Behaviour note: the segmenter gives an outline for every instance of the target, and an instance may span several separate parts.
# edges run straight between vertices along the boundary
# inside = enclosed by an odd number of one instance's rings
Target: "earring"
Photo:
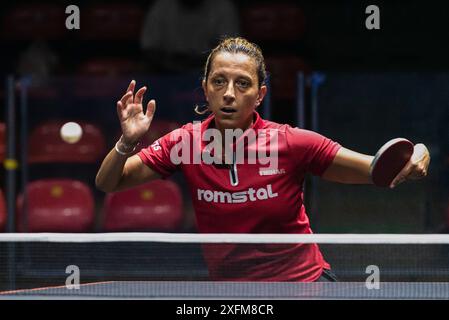
[[[209,107],[207,103],[204,104],[200,106],[201,105],[196,105],[194,111],[199,115],[203,115],[209,112]]]

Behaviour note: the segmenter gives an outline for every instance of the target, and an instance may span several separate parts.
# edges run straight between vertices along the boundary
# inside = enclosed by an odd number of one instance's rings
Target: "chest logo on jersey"
[[[262,176],[275,175],[280,174],[284,174],[286,173],[285,169],[259,169],[259,175]]]
[[[273,192],[271,183],[265,187],[259,188],[260,189],[249,188],[248,190],[237,192],[230,192],[216,191],[200,189],[197,190],[198,200],[202,201],[218,203],[244,203],[249,201],[266,200],[272,198],[278,197],[278,193]]]

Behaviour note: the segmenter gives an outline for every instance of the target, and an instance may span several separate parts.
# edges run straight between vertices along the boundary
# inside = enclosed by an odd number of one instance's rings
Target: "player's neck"
[[[225,130],[229,129],[230,130],[235,130],[240,129],[244,132],[253,126],[255,119],[255,115],[253,115],[250,119],[241,125],[240,126],[232,127],[226,127],[221,125],[215,121],[212,121],[211,126],[212,127],[218,129],[223,137],[225,136]]]

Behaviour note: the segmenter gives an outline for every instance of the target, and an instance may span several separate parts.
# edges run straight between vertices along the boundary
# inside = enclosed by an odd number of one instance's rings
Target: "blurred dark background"
[[[377,190],[372,187],[339,186],[312,179],[308,180],[307,199],[313,228],[319,232],[440,232],[446,229],[448,194],[449,135],[448,131],[449,107],[447,103],[449,60],[449,3],[441,1],[332,1],[285,1],[251,0],[203,1],[187,0],[131,1],[79,1],[72,3],[61,1],[18,1],[3,4],[0,17],[1,49],[0,71],[5,84],[8,75],[15,77],[18,159],[30,165],[23,180],[23,170],[17,170],[17,193],[22,193],[24,182],[48,178],[72,177],[85,182],[93,192],[95,223],[85,230],[101,232],[105,195],[94,189],[93,178],[103,157],[119,137],[119,127],[115,111],[115,102],[122,94],[131,79],[137,79],[139,85],[149,85],[147,96],[158,100],[158,119],[162,121],[160,134],[183,123],[197,118],[192,111],[195,104],[202,102],[201,83],[202,69],[209,50],[215,46],[224,35],[241,35],[258,44],[264,53],[270,78],[270,120],[315,130],[357,151],[373,154],[385,141],[396,136],[404,136],[427,145],[433,156],[430,175],[426,181],[402,186],[396,191]],[[100,131],[91,130],[91,139],[103,140],[103,145],[91,147],[97,152],[90,160],[77,161],[36,158],[34,152],[43,151],[35,142],[44,139],[32,133],[43,122],[57,119],[56,127],[65,121],[87,122],[96,126]],[[181,231],[195,231],[190,204],[182,177],[175,176],[173,180],[182,190],[182,222],[168,230]],[[365,26],[365,7],[375,3],[380,9],[380,30],[367,30]],[[65,29],[66,8],[71,3],[80,8],[80,30]],[[303,119],[298,116],[298,72],[304,74]],[[6,123],[6,85],[1,85],[0,90],[2,101],[0,121]],[[27,116],[23,118],[19,111],[22,91],[27,97]],[[5,194],[5,171],[3,167],[0,186]],[[23,141],[27,144],[27,158],[23,160]],[[19,140],[24,131],[28,140]],[[316,82],[317,76],[326,80]]]
[[[177,173],[169,181],[152,183],[123,193],[107,195],[95,189],[95,175],[103,158],[121,135],[114,105],[132,79],[149,88],[145,99],[154,98],[158,101],[157,116],[141,147],[182,124],[200,118],[193,113],[194,106],[203,102],[201,87],[202,68],[209,51],[226,35],[241,35],[262,47],[270,77],[270,97],[261,113],[272,120],[317,131],[356,151],[372,154],[386,141],[397,136],[427,144],[432,157],[429,175],[425,180],[401,185],[393,191],[370,186],[339,185],[307,177],[305,199],[313,230],[317,233],[432,233],[449,232],[449,3],[442,1],[357,1],[179,0],[128,1],[18,1],[3,3],[0,12],[1,73],[0,98],[0,159],[4,165],[0,170],[0,231],[108,232],[125,231],[196,232],[193,211],[185,180]],[[133,276],[159,279],[164,277],[201,278],[207,274],[197,246],[171,250],[169,246],[149,247],[136,243],[132,245],[72,247],[23,244],[17,247],[17,272],[23,288],[47,281],[59,284],[65,279],[64,267],[76,257],[76,263],[92,271],[92,279]],[[381,250],[372,254],[366,263],[391,258],[391,265],[412,267],[426,260],[425,268],[437,268],[438,261],[447,276],[447,251],[423,249],[420,254],[401,247],[391,253]],[[364,247],[347,255],[330,247],[325,254],[342,279],[356,280],[364,276],[364,262],[346,266],[367,254]],[[80,142],[70,145],[59,139],[59,127],[68,120],[82,124],[84,132]],[[68,30],[65,26],[67,5],[76,4],[80,10],[80,30]],[[380,8],[380,30],[367,30],[365,7],[374,4]],[[2,286],[12,279],[6,272],[9,248],[5,242],[0,253]],[[7,155],[6,141],[13,136],[15,152]],[[12,108],[15,112],[12,129],[7,127],[7,117]],[[415,280],[415,270],[409,274],[400,271],[404,281]],[[398,264],[399,254],[417,259]],[[7,207],[14,212],[15,222],[7,219]],[[11,158],[17,160],[17,170],[6,170],[15,166]],[[27,185],[28,197],[22,197]]]

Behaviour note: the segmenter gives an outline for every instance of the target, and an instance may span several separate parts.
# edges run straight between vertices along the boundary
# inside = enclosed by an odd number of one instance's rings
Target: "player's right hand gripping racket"
[[[386,187],[390,186],[394,179],[401,171],[409,161],[413,153],[414,149],[413,143],[406,139],[402,138],[397,138],[389,141],[380,148],[375,155],[370,167],[370,173],[373,183],[377,186],[382,187]]]

